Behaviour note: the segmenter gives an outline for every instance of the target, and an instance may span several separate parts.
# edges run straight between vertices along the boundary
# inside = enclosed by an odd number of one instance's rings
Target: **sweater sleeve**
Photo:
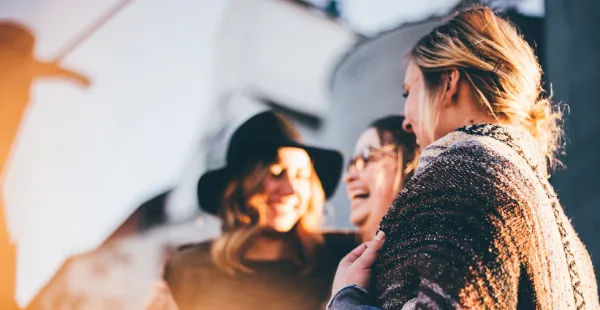
[[[511,231],[511,227],[523,226],[518,210],[519,204],[513,189],[502,177],[503,169],[509,169],[509,163],[501,163],[483,150],[448,150],[430,163],[428,167],[416,175],[396,199],[383,219],[380,227],[386,234],[387,240],[374,267],[373,285],[378,304],[387,309],[401,309],[409,300],[418,309],[494,308],[496,304],[509,309],[516,305],[520,265],[513,236],[518,232]]]
[[[372,302],[369,293],[363,288],[355,284],[351,284],[344,287],[334,294],[330,300],[326,308],[328,310],[380,310],[382,309],[369,305],[373,303]]]

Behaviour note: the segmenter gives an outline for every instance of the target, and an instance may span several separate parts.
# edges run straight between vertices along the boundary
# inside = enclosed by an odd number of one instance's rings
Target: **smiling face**
[[[351,166],[343,179],[347,185],[347,194],[351,202],[351,209],[350,220],[353,225],[357,227],[363,239],[369,239],[373,237],[379,227],[379,223],[382,217],[387,211],[397,193],[397,189],[395,187],[398,169],[398,162],[403,162],[403,158],[397,158],[402,156],[402,152],[398,152],[394,145],[390,143],[383,145],[375,128],[368,128],[360,137],[357,142],[355,149],[355,156],[362,154],[367,150],[371,150],[371,157],[361,170]],[[377,150],[387,150],[385,153]]]
[[[311,185],[312,163],[309,156],[305,150],[297,148],[287,147],[282,147],[277,152],[277,159],[269,167],[269,172],[263,181],[262,187],[263,191],[255,194],[251,197],[249,203],[254,206],[262,210],[266,221],[264,228],[266,231],[270,231],[284,233],[290,231],[307,211],[312,192]]]

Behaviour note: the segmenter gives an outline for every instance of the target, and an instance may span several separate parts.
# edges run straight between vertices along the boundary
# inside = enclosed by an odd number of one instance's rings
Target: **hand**
[[[352,284],[357,285],[365,289],[368,289],[371,275],[371,267],[377,257],[378,252],[382,247],[385,240],[385,234],[381,231],[379,231],[373,240],[363,243],[348,254],[340,261],[333,283],[332,292],[332,297],[339,290],[345,286]]]
[[[147,310],[178,310],[178,307],[172,296],[172,295],[168,286],[163,280],[154,284],[152,290],[149,302],[144,309]]]

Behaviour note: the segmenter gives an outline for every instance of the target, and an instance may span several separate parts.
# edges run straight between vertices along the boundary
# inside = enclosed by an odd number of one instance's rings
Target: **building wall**
[[[563,160],[567,168],[557,172],[551,179],[556,189],[567,214],[571,219],[580,237],[586,245],[594,262],[596,274],[600,272],[600,209],[600,162],[598,154],[600,153],[600,105],[598,101],[598,86],[600,82],[600,20],[597,15],[600,10],[600,2],[593,0],[546,0],[546,47],[547,65],[546,72],[555,94],[554,100],[568,104],[570,112],[567,116],[567,134],[566,155]]]

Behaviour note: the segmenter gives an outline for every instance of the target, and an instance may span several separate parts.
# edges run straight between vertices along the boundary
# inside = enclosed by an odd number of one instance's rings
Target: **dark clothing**
[[[335,293],[328,305],[326,310],[382,310],[374,306],[368,306],[374,303],[368,291],[361,287],[353,284],[344,287]]]
[[[234,276],[224,273],[215,266],[210,256],[211,241],[184,247],[178,251],[167,265],[165,271],[165,279],[180,310],[199,309],[242,309],[274,309],[307,310],[324,309],[330,296],[332,282],[339,262],[343,257],[358,245],[357,235],[348,233],[325,233],[324,238],[324,243],[318,252],[318,264],[314,270],[307,275],[303,275],[296,263],[289,261],[270,261],[266,262],[252,261],[246,261],[245,265],[256,271],[250,274],[240,272]]]
[[[589,254],[564,213],[546,176],[545,159],[535,139],[528,133],[516,127],[493,125],[473,125],[448,134],[425,148],[415,175],[407,184],[382,220],[380,229],[386,233],[386,241],[373,268],[374,285],[370,289],[378,305],[385,309],[423,309],[599,309],[597,285]]]

